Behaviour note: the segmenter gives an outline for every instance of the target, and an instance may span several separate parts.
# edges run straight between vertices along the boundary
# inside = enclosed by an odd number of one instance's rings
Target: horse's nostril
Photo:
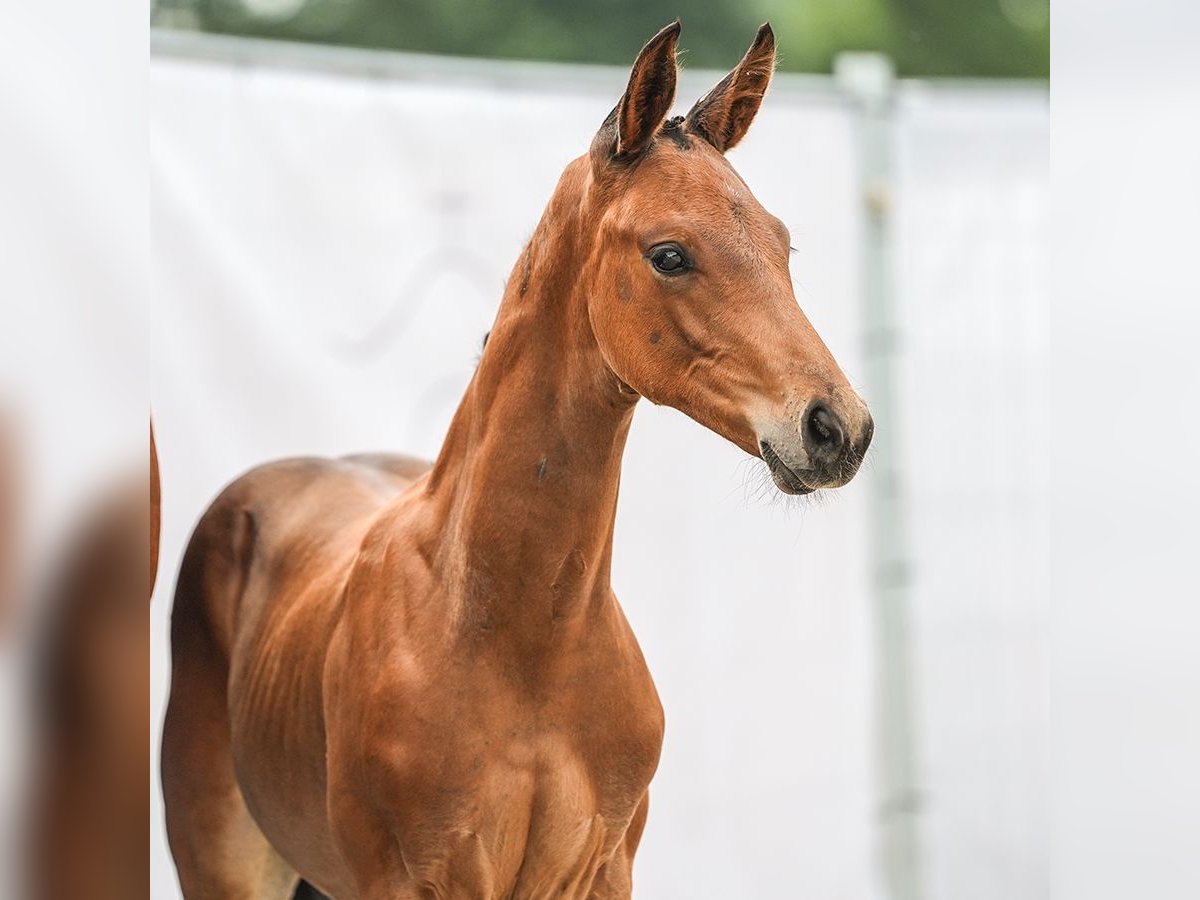
[[[812,449],[824,454],[833,454],[840,451],[844,442],[844,436],[841,424],[837,417],[828,409],[821,405],[817,405],[810,411],[805,424],[807,440]]]

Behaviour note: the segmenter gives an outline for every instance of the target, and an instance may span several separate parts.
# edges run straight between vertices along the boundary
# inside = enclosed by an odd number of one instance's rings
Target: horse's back
[[[173,627],[187,627],[197,615],[202,618],[226,653],[232,652],[237,632],[256,611],[242,608],[243,601],[280,599],[295,592],[286,590],[288,585],[311,585],[306,572],[326,578],[351,560],[373,516],[430,468],[427,462],[404,456],[375,454],[341,458],[295,458],[279,460],[251,469],[224,488],[202,516],[187,547],[176,590]]]

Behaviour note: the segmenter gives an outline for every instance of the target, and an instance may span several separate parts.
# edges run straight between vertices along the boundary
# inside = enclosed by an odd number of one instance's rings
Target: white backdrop
[[[285,455],[388,449],[434,455],[499,301],[503,281],[567,161],[582,151],[623,87],[623,72],[605,70],[570,79],[558,68],[467,68],[450,78],[374,77],[159,56],[151,71],[155,291],[152,397],[165,484],[162,570],[152,616],[152,701],[155,747],[167,688],[169,597],[180,552],[195,519],[222,484],[256,462]],[[859,900],[876,896],[873,852],[872,636],[867,549],[869,472],[823,503],[798,509],[757,497],[755,472],[742,453],[675,412],[642,404],[629,440],[617,526],[613,580],[659,686],[668,732],[635,876],[639,898],[800,898]],[[1040,584],[991,576],[988,591],[973,591],[974,561],[937,552],[937,541],[974,527],[969,508],[955,524],[947,500],[935,507],[912,506],[919,587],[918,636],[937,649],[919,663],[921,716],[940,742],[927,748],[930,898],[1038,897],[1043,686],[1035,646]],[[853,381],[863,373],[858,288],[861,195],[855,163],[855,112],[829,91],[782,79],[733,162],[762,200],[792,230],[797,296]],[[914,242],[915,268],[901,268],[906,306],[925,330],[941,320],[922,298],[956,299],[938,269],[989,246],[998,273],[1012,263],[1038,278],[1025,243],[982,244],[959,230],[957,252],[920,259],[918,237],[944,239],[965,216],[996,230],[1026,209],[1008,201],[1004,166],[975,169],[1005,213],[925,205],[946,161],[931,166],[923,118],[902,109],[899,143],[916,196],[901,195],[900,246]],[[964,397],[937,393],[937,372],[914,363],[905,369],[905,415],[915,422],[934,410],[974,434]],[[966,463],[922,431],[904,444],[912,469],[937,493],[926,451],[941,446],[937,465]],[[178,897],[161,825],[152,832],[152,897]],[[993,481],[981,512],[1002,537],[1025,525],[987,512],[1005,505],[1010,481]],[[963,283],[964,324],[1002,289],[981,276]],[[681,107],[706,90],[714,76],[684,77]],[[1027,141],[1004,158],[1022,164],[1041,149]],[[973,705],[963,702],[974,677],[991,688]],[[988,889],[972,890],[970,874],[983,859]],[[1005,562],[1020,565],[1025,546],[1002,544]],[[959,642],[957,610],[971,619],[970,643]],[[1018,400],[992,379],[989,401]],[[971,591],[975,606],[954,607],[959,589]],[[156,782],[151,816],[163,820]],[[1024,606],[1001,615],[1018,593]],[[1003,124],[991,138],[1008,147]]]
[[[914,85],[902,92],[896,113],[896,290],[901,348],[898,367],[913,583],[913,633],[922,791],[925,888],[930,900],[1038,900],[1049,895],[1048,799],[1049,475],[1050,412],[1047,395],[1049,105],[1044,94],[1028,91],[936,89]]]

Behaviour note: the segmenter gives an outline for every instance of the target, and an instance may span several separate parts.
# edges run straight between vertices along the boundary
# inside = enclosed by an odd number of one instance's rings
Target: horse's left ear
[[[640,52],[632,68],[627,89],[617,107],[617,131],[616,154],[620,156],[631,156],[641,152],[650,142],[673,102],[677,78],[676,46],[682,25],[677,18],[651,38]]]
[[[681,27],[678,19],[662,29],[644,45],[633,65],[625,93],[605,121],[593,141],[591,152],[596,163],[604,163],[613,158],[633,159],[649,145],[674,100],[676,81],[676,47]]]
[[[769,23],[765,23],[759,28],[753,43],[739,64],[691,109],[686,118],[686,128],[704,139],[723,153],[737,144],[745,135],[758,110],[770,81],[775,62],[775,39]]]

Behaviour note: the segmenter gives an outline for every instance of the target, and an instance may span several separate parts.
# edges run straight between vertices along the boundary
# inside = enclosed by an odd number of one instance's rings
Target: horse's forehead
[[[699,148],[683,149],[659,146],[642,164],[631,190],[625,194],[632,214],[640,217],[677,211],[722,219],[767,216],[769,215],[734,169],[715,151],[705,152]]]

